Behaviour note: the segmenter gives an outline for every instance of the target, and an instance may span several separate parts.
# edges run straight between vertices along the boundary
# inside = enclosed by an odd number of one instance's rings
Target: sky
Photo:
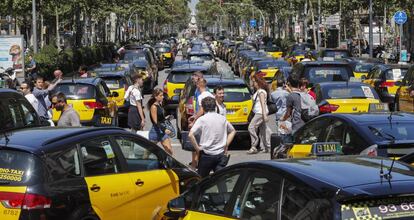
[[[198,0],[191,0],[191,1],[189,5],[193,13],[194,11],[195,13],[195,7],[198,2]]]

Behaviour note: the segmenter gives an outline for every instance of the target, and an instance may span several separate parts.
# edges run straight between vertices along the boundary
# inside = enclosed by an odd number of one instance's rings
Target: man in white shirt
[[[214,93],[216,101],[216,106],[217,104],[216,111],[217,113],[226,117],[227,111],[226,112],[226,107],[224,103],[224,88],[220,85],[214,88]]]
[[[199,159],[198,166],[198,173],[203,177],[208,176],[211,170],[215,172],[223,168],[227,165],[229,157],[228,154],[228,147],[234,138],[236,131],[229,121],[223,116],[215,112],[216,108],[216,100],[212,97],[207,97],[202,100],[202,109],[205,114],[199,118],[189,132],[189,138],[194,147]],[[200,140],[198,144],[195,135],[200,135]],[[214,121],[214,123],[210,122]]]
[[[21,92],[22,92],[25,97],[33,107],[34,108],[36,112],[38,112],[38,108],[39,104],[38,99],[31,93],[32,88],[29,83],[25,82],[23,82],[20,87]]]

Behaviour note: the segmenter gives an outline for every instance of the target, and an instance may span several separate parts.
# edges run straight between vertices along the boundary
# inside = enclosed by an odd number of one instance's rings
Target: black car
[[[163,206],[170,200],[186,190],[192,184],[196,183],[199,178],[197,174],[178,162],[161,148],[146,139],[120,128],[94,128],[90,127],[64,128],[41,127],[12,130],[3,133],[0,138],[0,219],[19,219],[48,220],[56,219],[67,220],[90,219],[150,219],[156,209]]]
[[[414,219],[414,187],[414,168],[406,163],[383,158],[356,156],[335,156],[331,157],[248,162],[236,164],[221,170],[206,178],[176,199],[169,201],[168,210],[164,215],[174,219],[183,218],[190,220],[195,219],[295,219],[333,220],[370,219]]]

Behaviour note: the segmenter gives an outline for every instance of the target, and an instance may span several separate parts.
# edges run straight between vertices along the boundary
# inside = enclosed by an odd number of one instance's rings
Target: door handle
[[[140,179],[139,179],[134,183],[138,186],[143,186],[144,185],[144,181],[143,181]]]
[[[91,188],[90,186],[91,191],[96,192],[100,191],[100,186],[96,185],[98,184],[93,184]]]

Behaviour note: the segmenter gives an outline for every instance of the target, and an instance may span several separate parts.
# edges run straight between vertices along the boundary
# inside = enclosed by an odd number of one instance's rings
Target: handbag
[[[168,134],[170,138],[174,138],[176,135],[176,131],[170,120],[165,120],[162,124],[164,128],[169,130],[170,131],[172,132],[169,134]]]

